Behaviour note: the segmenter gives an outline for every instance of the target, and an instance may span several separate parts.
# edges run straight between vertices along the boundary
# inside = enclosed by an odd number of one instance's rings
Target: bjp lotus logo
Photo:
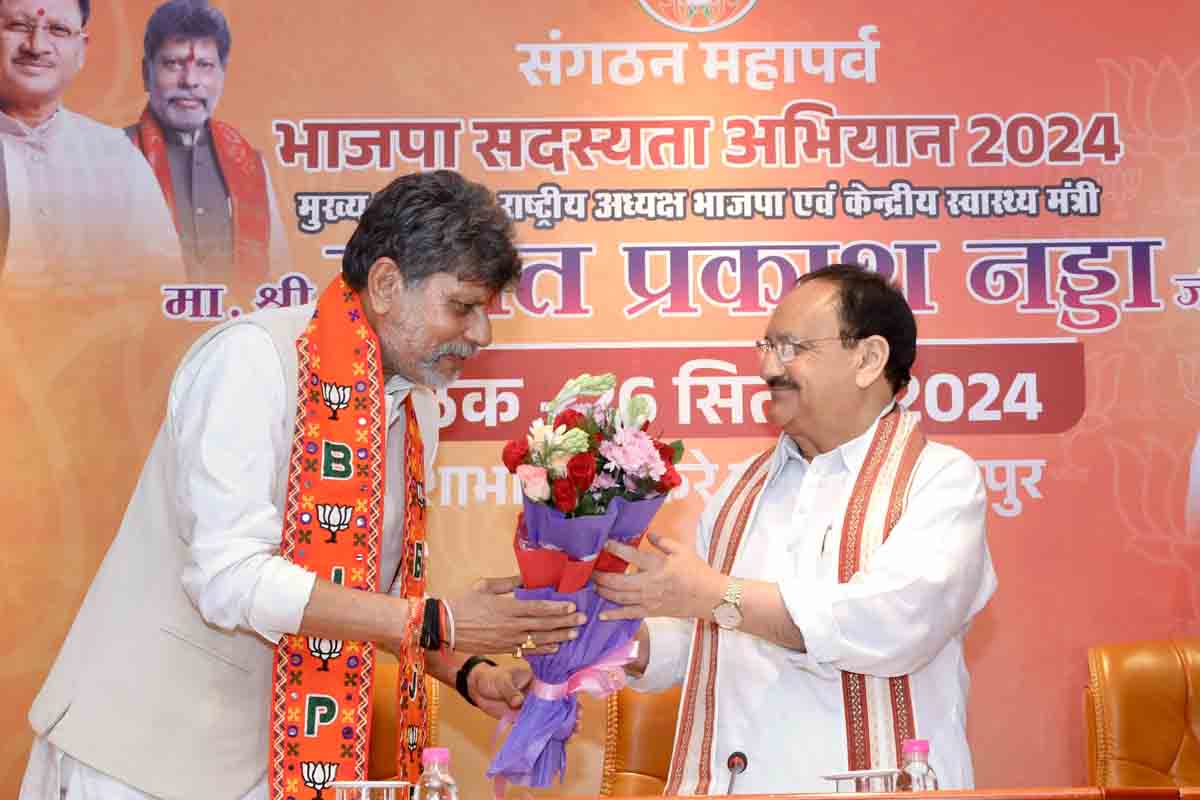
[[[348,528],[353,512],[353,506],[330,504],[317,504],[318,520],[320,526],[329,532],[330,536],[324,543],[337,544],[337,533]]]
[[[343,648],[342,640],[313,637],[307,637],[307,643],[310,654],[321,660],[322,664],[316,670],[329,672],[329,661],[340,656]]]
[[[675,30],[690,33],[703,33],[716,31],[729,26],[738,21],[752,9],[758,0],[638,0],[643,9],[659,22]]]
[[[338,420],[338,411],[347,407],[350,399],[351,387],[345,384],[345,386],[330,382],[322,382],[322,390],[324,403],[331,411],[330,420]]]
[[[317,762],[301,762],[301,775],[306,786],[315,790],[314,800],[322,800],[322,791],[336,780],[338,762]]]

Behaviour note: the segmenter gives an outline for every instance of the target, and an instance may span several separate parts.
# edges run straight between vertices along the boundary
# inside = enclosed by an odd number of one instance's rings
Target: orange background
[[[513,316],[495,323],[496,342],[560,344],[583,341],[747,341],[762,334],[765,316],[734,317],[723,307],[706,307],[701,319],[670,319],[651,312],[627,321],[621,243],[938,240],[929,279],[940,311],[919,317],[922,338],[1063,337],[1052,316],[1018,314],[1013,305],[985,305],[968,295],[964,278],[971,261],[960,246],[967,239],[1148,236],[1167,240],[1157,257],[1156,284],[1163,311],[1127,315],[1109,332],[1079,336],[1085,347],[1086,407],[1082,420],[1061,436],[957,435],[947,440],[979,459],[1046,458],[1041,500],[1026,499],[1020,517],[989,519],[990,543],[1001,587],[967,638],[973,684],[969,726],[979,787],[1080,784],[1086,779],[1081,694],[1086,681],[1085,649],[1096,642],[1200,633],[1200,532],[1184,528],[1188,459],[1200,427],[1200,311],[1179,309],[1170,276],[1195,273],[1200,265],[1200,64],[1193,41],[1200,14],[1192,2],[1162,3],[1141,11],[1110,1],[1051,8],[1043,4],[822,4],[763,0],[731,28],[708,34],[682,34],[657,23],[634,2],[408,3],[369,1],[306,6],[263,0],[223,4],[235,37],[219,116],[240,130],[266,154],[297,269],[322,286],[338,265],[321,257],[320,246],[343,243],[350,222],[309,237],[295,229],[294,192],[370,191],[395,176],[376,172],[307,173],[278,163],[271,121],[323,117],[530,117],[712,115],[708,169],[661,171],[605,166],[593,171],[487,173],[473,156],[469,128],[460,139],[459,168],[497,190],[531,189],[550,179],[569,189],[791,187],[859,179],[875,187],[901,177],[921,186],[1051,185],[1066,177],[1093,177],[1105,187],[1098,219],[1058,218],[897,220],[836,218],[832,220],[564,222],[548,232],[519,225],[522,244],[592,243],[584,291],[596,314],[586,320]],[[0,680],[5,688],[0,749],[0,795],[16,795],[30,739],[24,716],[116,527],[162,414],[166,387],[180,353],[204,326],[162,319],[158,291],[81,297],[0,289],[0,359],[8,379],[0,400],[0,437],[10,445],[0,510],[4,528]],[[842,114],[939,115],[1094,113],[1118,113],[1126,156],[1113,166],[970,168],[963,160],[968,131],[959,127],[958,166],[729,169],[719,163],[723,116],[778,114],[786,103],[802,97],[833,103]],[[845,41],[864,24],[878,25],[877,83],[805,77],[769,92],[703,78],[701,41]],[[633,88],[566,78],[561,86],[530,87],[519,71],[518,43],[545,43],[552,27],[568,42],[689,42],[684,87],[649,78]],[[87,65],[66,97],[67,106],[117,127],[135,120],[145,103],[139,72],[142,30],[152,2],[96,3]],[[433,590],[452,594],[478,575],[512,573],[511,526],[515,507],[472,502],[435,508],[431,516]],[[465,796],[484,793],[492,726],[453,696],[445,704],[441,730]],[[564,794],[591,794],[598,788],[603,706],[588,701],[583,732],[573,742]],[[766,441],[733,436],[688,442],[723,467],[748,457]],[[490,467],[499,462],[497,443],[443,443],[439,464]],[[687,538],[701,507],[694,495],[664,508],[663,529]]]

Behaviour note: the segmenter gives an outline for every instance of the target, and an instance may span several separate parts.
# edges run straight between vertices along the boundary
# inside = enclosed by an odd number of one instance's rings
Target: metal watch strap
[[[743,584],[739,579],[731,577],[726,587],[722,600],[732,605],[740,611],[742,602],[743,590]]]

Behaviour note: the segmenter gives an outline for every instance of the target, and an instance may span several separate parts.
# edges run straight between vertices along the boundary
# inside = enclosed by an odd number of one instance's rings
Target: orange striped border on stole
[[[844,520],[839,558],[839,582],[844,583],[869,564],[870,557],[885,540],[902,514],[917,462],[926,442],[916,423],[916,416],[897,407],[880,420],[852,493]],[[896,767],[898,762],[901,741],[914,736],[915,725],[910,684],[907,675],[885,679],[843,671],[843,693],[849,770]]]
[[[665,794],[669,796],[683,794],[698,795],[707,793],[711,778],[712,741],[714,733],[717,660],[720,630],[711,620],[697,620],[683,693],[670,770]],[[720,511],[713,527],[708,556],[709,564],[726,575],[730,573],[737,551],[766,481],[774,448],[759,455],[742,474]],[[700,698],[701,685],[705,691]]]

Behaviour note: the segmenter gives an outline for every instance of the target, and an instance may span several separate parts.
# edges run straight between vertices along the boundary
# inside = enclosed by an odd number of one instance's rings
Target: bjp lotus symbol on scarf
[[[323,399],[325,404],[331,411],[330,420],[338,420],[338,411],[348,406],[351,392],[351,387],[345,384],[345,386],[330,382],[322,382]]]
[[[337,533],[348,528],[353,510],[353,506],[347,505],[317,504],[318,521],[321,527],[327,530],[330,534],[330,538],[324,543],[337,544]]]
[[[305,785],[316,790],[315,800],[321,800],[323,789],[335,780],[338,766],[338,762],[316,762],[301,761],[301,773]]]
[[[309,652],[315,657],[321,660],[322,664],[317,671],[329,671],[329,660],[337,657],[341,654],[343,645],[342,640],[308,637],[307,641]]]

